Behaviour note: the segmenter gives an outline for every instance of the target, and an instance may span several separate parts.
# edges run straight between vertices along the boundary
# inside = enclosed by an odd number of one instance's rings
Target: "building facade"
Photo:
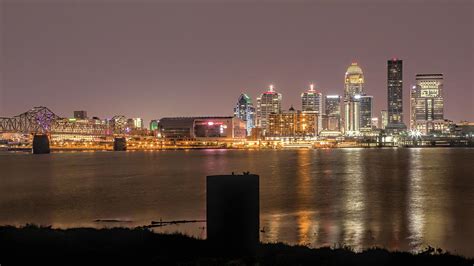
[[[443,79],[443,74],[418,74],[416,77],[416,86],[412,87],[410,98],[411,111],[410,118],[410,129],[414,131],[419,131],[421,134],[426,135],[432,132],[445,132],[447,127],[444,117]]]
[[[262,128],[264,132],[267,130],[267,123],[269,114],[274,113],[280,113],[281,111],[282,98],[282,94],[278,93],[274,91],[273,85],[270,85],[269,90],[261,94],[257,99],[256,119],[258,127]]]
[[[388,114],[387,110],[383,110],[381,111],[380,122],[380,127],[381,129],[385,129],[388,123]]]
[[[268,121],[268,131],[266,137],[281,138],[313,138],[317,136],[318,132],[318,115],[314,112],[295,111],[292,106],[289,111],[277,113],[270,113]]]
[[[243,120],[246,124],[247,131],[247,135],[250,136],[251,134],[252,128],[254,128],[255,122],[255,107],[254,107],[250,97],[246,94],[242,93],[244,94],[241,94],[234,109],[234,116],[235,116]]]
[[[401,131],[406,130],[406,126],[403,121],[403,61],[395,58],[387,61],[387,83],[388,103],[387,107],[388,117],[388,123],[386,127],[387,130],[395,131],[397,132]]]
[[[237,139],[243,139],[247,136],[246,123],[241,119],[237,117],[166,117],[159,120],[158,129],[162,137],[166,139],[179,140],[216,140],[229,141]]]

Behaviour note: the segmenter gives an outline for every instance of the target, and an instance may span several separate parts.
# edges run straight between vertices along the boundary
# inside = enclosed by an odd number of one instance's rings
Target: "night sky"
[[[89,115],[107,118],[119,113],[130,117],[142,117],[146,120],[168,116],[213,115],[230,115],[241,91],[247,93],[254,99],[272,83],[277,91],[283,93],[283,108],[301,108],[300,94],[314,81],[318,90],[328,94],[343,94],[344,73],[351,62],[356,61],[362,66],[366,80],[366,93],[374,96],[376,117],[386,106],[387,99],[386,78],[387,59],[396,57],[404,60],[404,103],[405,123],[409,116],[409,88],[415,83],[415,73],[445,73],[445,118],[455,120],[474,120],[474,1],[420,1],[342,1],[300,1],[296,3],[279,2],[189,1],[167,2],[155,1],[78,1],[26,1],[0,0],[1,73],[0,116],[13,116],[36,106],[47,106],[60,116],[72,116],[72,110],[87,110]]]

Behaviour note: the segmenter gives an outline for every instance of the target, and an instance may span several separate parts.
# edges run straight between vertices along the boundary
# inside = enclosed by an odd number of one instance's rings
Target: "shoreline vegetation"
[[[136,228],[132,229],[122,228],[95,229],[89,228],[54,229],[50,227],[42,227],[34,225],[26,225],[22,227],[6,226],[0,226],[0,265],[34,264],[49,265],[93,265],[98,264],[109,265],[113,264],[144,265],[220,265],[224,264],[235,265],[404,265],[473,265],[474,259],[451,254],[442,250],[429,247],[418,253],[413,253],[397,251],[390,251],[380,248],[373,248],[358,252],[353,251],[349,246],[312,248],[304,246],[292,246],[282,243],[261,243],[255,256],[236,255],[231,252],[217,252],[204,240],[176,233],[172,234],[159,234],[145,228]]]

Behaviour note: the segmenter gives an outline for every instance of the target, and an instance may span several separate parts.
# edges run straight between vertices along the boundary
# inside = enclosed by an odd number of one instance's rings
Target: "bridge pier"
[[[114,151],[126,151],[126,141],[125,137],[118,137],[114,138]]]
[[[35,134],[33,138],[33,146],[32,150],[33,154],[49,154],[50,152],[50,144],[48,136],[44,134]]]

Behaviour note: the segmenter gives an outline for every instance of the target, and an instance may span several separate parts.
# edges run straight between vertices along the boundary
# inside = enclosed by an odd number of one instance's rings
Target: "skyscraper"
[[[364,77],[362,69],[358,65],[357,63],[352,63],[348,68],[345,74],[344,106],[344,126],[345,134],[356,134],[359,132],[360,124],[360,97],[363,93],[364,83]]]
[[[151,120],[149,126],[150,131],[154,131],[159,129],[158,128],[159,120],[155,119],[156,120]]]
[[[310,84],[310,89],[305,92],[304,91],[301,95],[302,105],[302,111],[306,113],[314,113],[317,115],[318,125],[318,133],[322,130],[322,126],[321,128],[322,123],[323,107],[323,100],[322,93],[315,90],[313,84]]]
[[[360,130],[368,131],[372,129],[372,125],[373,105],[373,96],[362,95],[361,97],[360,95]]]
[[[313,112],[317,113],[318,114],[322,114],[323,103],[322,98],[322,93],[315,90],[313,84],[310,84],[310,89],[305,92],[304,91],[301,95],[302,105],[302,111]]]
[[[257,126],[266,130],[267,126],[268,116],[271,113],[280,113],[281,111],[282,94],[278,93],[274,91],[273,85],[270,85],[269,90],[261,94],[257,99],[257,108],[256,112],[257,116]]]
[[[387,81],[388,103],[387,112],[388,110],[388,121],[387,130],[392,131],[398,131],[405,130],[406,126],[403,121],[403,61],[395,58],[387,61]]]
[[[325,98],[325,114],[327,118],[327,126],[325,126],[324,130],[335,131],[340,131],[341,129],[341,106],[340,108],[341,102],[341,96],[337,95],[326,95]]]
[[[444,109],[443,86],[443,74],[418,74],[416,77],[416,86],[413,87],[411,93],[411,113],[410,126],[411,130],[419,131],[424,135],[428,134],[433,131],[438,132],[446,131],[447,127],[446,121],[444,119]]]
[[[250,97],[246,94],[242,93],[240,96],[234,109],[234,116],[235,116],[241,119],[245,122],[247,130],[247,135],[250,135],[251,133],[252,128],[254,128],[255,122],[255,109],[252,102]]]

